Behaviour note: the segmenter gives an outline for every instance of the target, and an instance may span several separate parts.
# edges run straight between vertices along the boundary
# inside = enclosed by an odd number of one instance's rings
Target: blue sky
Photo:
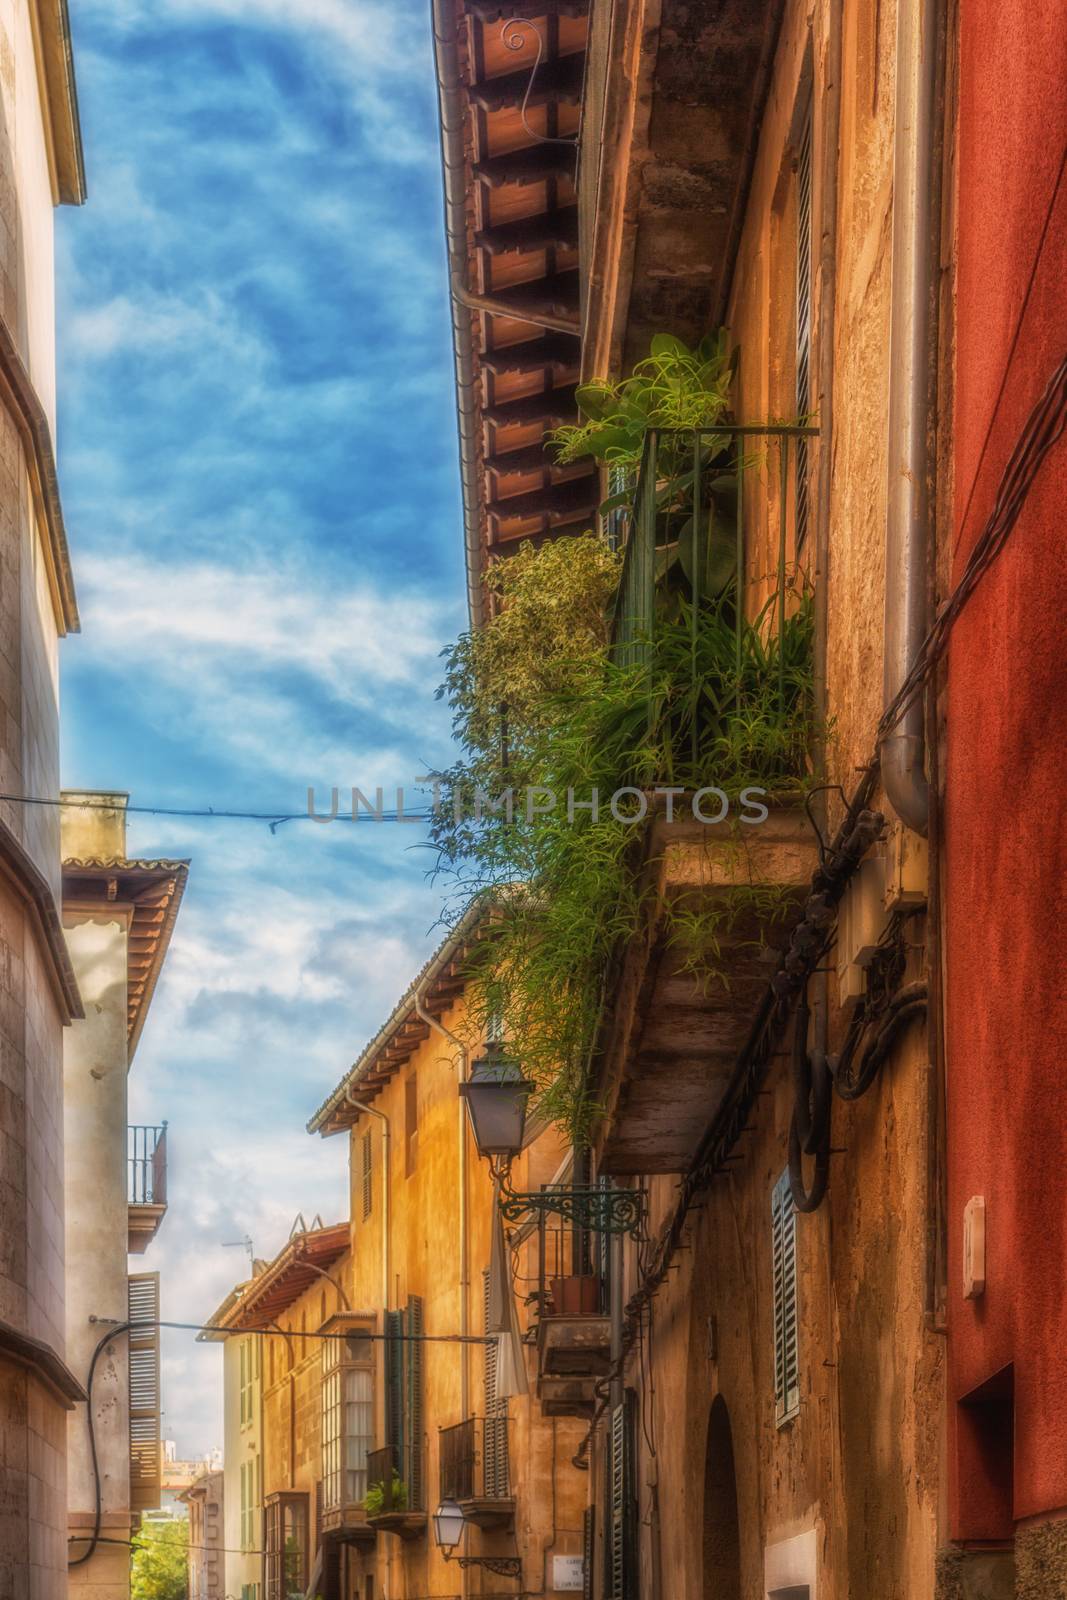
[[[64,784],[130,790],[132,803],[301,810],[307,787],[397,785],[447,755],[447,715],[433,697],[442,646],[463,626],[462,545],[434,90],[427,6],[420,0],[78,0],[71,6],[89,188],[88,207],[58,216],[59,467],[84,629],[63,646]],[[221,1245],[249,1233],[260,1256],[280,1249],[296,1214],[347,1215],[345,1142],[309,1139],[303,1124],[384,1018],[433,941],[439,905],[415,827],[288,824],[273,835],[262,825],[132,818],[130,855],[191,857],[191,878],[165,974],[131,1076],[131,1119],[170,1122],[171,1210],[144,1266],[161,1269],[166,1317],[205,1318],[241,1274],[242,1252]],[[221,1443],[219,1350],[170,1333],[164,1342],[165,1430],[184,1455]]]

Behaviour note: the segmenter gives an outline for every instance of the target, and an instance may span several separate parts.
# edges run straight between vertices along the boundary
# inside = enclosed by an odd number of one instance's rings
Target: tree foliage
[[[184,1518],[171,1521],[147,1523],[136,1533],[132,1541],[131,1600],[186,1600],[188,1592],[188,1523]]]

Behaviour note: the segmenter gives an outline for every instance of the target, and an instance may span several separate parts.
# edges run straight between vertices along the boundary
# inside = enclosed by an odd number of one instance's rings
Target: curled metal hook
[[[506,49],[513,52],[522,50],[524,46],[523,31],[528,30],[535,36],[537,43],[537,53],[520,109],[520,118],[525,131],[535,142],[558,143],[577,147],[578,136],[550,136],[536,132],[530,125],[527,118],[527,110],[537,73],[544,59],[545,41],[540,29],[531,19],[513,16],[502,24],[501,39]]]

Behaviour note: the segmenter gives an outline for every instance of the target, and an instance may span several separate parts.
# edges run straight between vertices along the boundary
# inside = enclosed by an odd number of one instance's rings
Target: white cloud
[[[122,294],[73,312],[64,325],[66,354],[72,357],[106,358],[122,351],[150,352],[162,349],[186,347],[190,351],[210,350],[213,363],[240,363],[246,380],[252,370],[265,368],[268,358],[267,349],[217,293],[202,291],[196,299],[162,293]]]
[[[210,746],[248,769],[250,783],[266,772],[290,779],[290,798],[312,783],[396,786],[408,782],[427,754],[441,751],[443,717],[432,696],[440,677],[439,642],[445,631],[443,608],[408,589],[385,595],[369,583],[345,586],[307,579],[284,564],[245,571],[206,562],[181,566],[123,554],[112,558],[92,554],[78,562],[83,628],[93,639],[95,660],[123,674],[136,659],[139,673],[132,689],[145,702],[167,703]]]

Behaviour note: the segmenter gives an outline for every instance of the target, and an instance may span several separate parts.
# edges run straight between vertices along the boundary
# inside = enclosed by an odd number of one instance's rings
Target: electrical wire
[[[89,1561],[101,1541],[102,1507],[102,1492],[92,1404],[92,1388],[98,1359],[105,1348],[112,1340],[130,1329],[131,1323],[117,1323],[101,1338],[94,1349],[90,1362],[86,1386],[88,1432],[95,1490],[95,1501],[93,1530],[89,1538],[89,1548],[80,1556],[68,1562],[68,1568],[78,1567]]]
[[[210,807],[176,807],[127,804],[122,809],[125,815],[135,814],[189,819],[254,821],[267,823],[272,833],[286,822],[312,821],[321,825],[335,820],[345,823],[366,822],[390,822],[413,823],[431,821],[433,809],[421,809],[412,811],[356,810],[352,814],[339,812],[330,816],[318,816],[309,811],[293,813],[280,809],[266,812]],[[57,797],[27,795],[6,792],[0,794],[0,803],[59,808],[114,810],[114,804]]]
[[[378,1342],[455,1343],[485,1346],[495,1341],[496,1335],[433,1334],[400,1332],[395,1334],[366,1330],[361,1327],[340,1332],[309,1331],[294,1334],[299,1338],[333,1341],[355,1338]],[[287,1337],[293,1330],[282,1330],[271,1328],[247,1328],[158,1319],[147,1320],[116,1324],[106,1338],[126,1329],[136,1332],[147,1328],[163,1328],[184,1331],[217,1333],[229,1337]],[[104,1325],[109,1319],[90,1318],[91,1323]]]

